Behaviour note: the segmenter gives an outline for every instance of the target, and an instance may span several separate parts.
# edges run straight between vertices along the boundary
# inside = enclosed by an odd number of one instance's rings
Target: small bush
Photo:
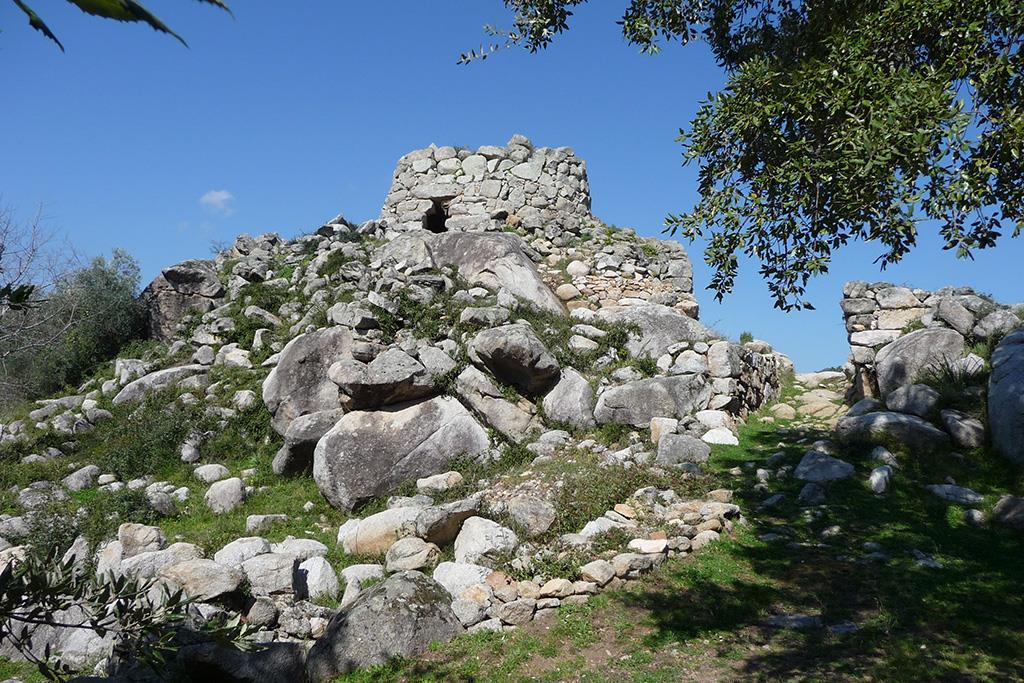
[[[754,337],[752,333],[748,331],[743,331],[739,337],[739,341],[742,345],[753,341]]]

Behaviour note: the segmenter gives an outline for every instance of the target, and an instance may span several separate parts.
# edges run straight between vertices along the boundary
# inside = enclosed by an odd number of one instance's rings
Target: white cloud
[[[210,190],[200,197],[199,204],[207,209],[225,216],[231,215],[234,211],[232,204],[234,200],[233,194],[226,190]]]

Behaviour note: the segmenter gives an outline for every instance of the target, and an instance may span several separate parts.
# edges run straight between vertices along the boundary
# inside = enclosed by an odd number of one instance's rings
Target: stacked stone
[[[584,221],[590,217],[590,196],[584,160],[578,158],[570,148],[535,148],[525,136],[515,134],[505,147],[485,146],[472,150],[447,146],[433,146],[407,154],[399,160],[381,215],[389,230],[402,232],[427,228],[431,218],[439,211],[446,215],[444,229],[458,231],[502,230],[507,225],[536,232],[558,243],[567,239],[567,234],[578,233]]]
[[[1022,324],[1017,312],[1024,310],[1020,305],[1009,306],[1000,304],[968,287],[946,287],[932,292],[880,282],[851,281],[845,284],[841,303],[851,350],[849,360],[853,383],[853,398],[874,397],[880,394],[875,364],[876,357],[893,342],[919,329],[952,329],[965,340],[983,340],[1000,336]]]

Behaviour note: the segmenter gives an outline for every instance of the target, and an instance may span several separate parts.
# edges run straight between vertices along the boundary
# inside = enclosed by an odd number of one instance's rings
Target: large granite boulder
[[[988,410],[989,428],[993,447],[1001,456],[1018,463],[1024,463],[1024,330],[1016,330],[1005,337],[997,346],[992,356],[992,370],[989,382],[988,395]]]
[[[284,435],[293,420],[303,415],[316,412],[336,409],[340,407],[339,387],[328,377],[328,370],[335,362],[351,355],[352,338],[350,329],[344,327],[330,327],[297,336],[288,343],[280,353],[278,363],[264,381],[262,388],[262,399],[273,416],[272,424],[278,433]]]
[[[491,381],[489,377],[475,367],[467,366],[456,378],[455,389],[462,401],[491,426],[513,441],[520,442],[536,427],[540,428],[531,412],[522,406],[505,399],[500,389]]]
[[[349,409],[365,409],[409,401],[431,395],[436,392],[432,379],[423,365],[400,349],[392,348],[381,353],[367,364],[352,358],[343,358],[330,367],[329,376],[351,400]]]
[[[173,337],[179,323],[186,314],[193,311],[204,313],[212,310],[225,291],[212,262],[203,260],[188,260],[163,270],[143,291],[140,297],[146,311],[150,336],[161,341],[168,341]]]
[[[712,394],[712,386],[703,375],[681,375],[640,380],[607,389],[599,396],[594,414],[598,424],[621,423],[641,427],[649,426],[651,418],[658,417],[681,418],[692,414],[707,407]]]
[[[960,359],[964,353],[964,337],[953,329],[934,328],[914,331],[897,339],[883,347],[875,357],[875,371],[880,393],[883,398],[899,387],[915,383],[928,369],[938,368]]]
[[[498,379],[513,385],[528,395],[536,395],[544,393],[558,381],[560,370],[558,362],[541,341],[530,325],[518,323],[483,330],[474,337],[467,347],[468,356],[474,364],[493,373]]]
[[[357,411],[346,414],[317,444],[314,454],[313,474],[320,491],[333,506],[348,510],[374,496],[389,492],[404,482],[445,471],[449,462],[463,456],[474,456],[489,447],[487,432],[455,398],[438,397],[416,403],[375,411]]]
[[[855,444],[873,444],[889,446],[901,446],[908,450],[933,451],[948,447],[950,443],[949,435],[925,420],[914,415],[882,411],[851,417],[847,416],[840,419],[835,428],[835,436],[840,442]]]
[[[315,682],[333,680],[342,675],[361,668],[383,664],[394,658],[415,656],[424,653],[433,642],[446,642],[463,632],[463,627],[450,607],[451,597],[439,583],[417,571],[404,571],[392,575],[378,585],[361,593],[352,603],[338,612],[330,622],[324,635],[316,641],[307,656],[306,669],[308,680]]]
[[[460,276],[470,284],[477,285],[496,291],[503,288],[516,297],[532,304],[540,309],[564,315],[566,311],[560,300],[543,281],[534,264],[524,251],[522,239],[512,233],[486,234],[459,232],[448,232],[439,234],[422,235],[437,266],[451,266],[457,269]]]
[[[597,313],[599,319],[607,323],[635,325],[640,331],[631,333],[626,349],[635,357],[646,356],[654,361],[667,352],[668,348],[682,341],[706,341],[714,335],[699,322],[673,308],[659,304],[640,304],[629,306],[603,308]]]
[[[308,472],[312,467],[314,450],[317,443],[341,418],[345,413],[344,409],[338,408],[331,410],[319,411],[298,417],[290,423],[284,435],[284,444],[273,459],[272,468],[275,474],[284,475],[293,475]]]

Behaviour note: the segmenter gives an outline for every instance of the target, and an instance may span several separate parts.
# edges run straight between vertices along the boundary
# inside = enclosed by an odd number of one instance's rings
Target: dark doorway
[[[423,220],[423,227],[434,233],[442,233],[447,231],[446,222],[449,216],[447,204],[447,200],[434,199],[431,206],[424,215]]]

